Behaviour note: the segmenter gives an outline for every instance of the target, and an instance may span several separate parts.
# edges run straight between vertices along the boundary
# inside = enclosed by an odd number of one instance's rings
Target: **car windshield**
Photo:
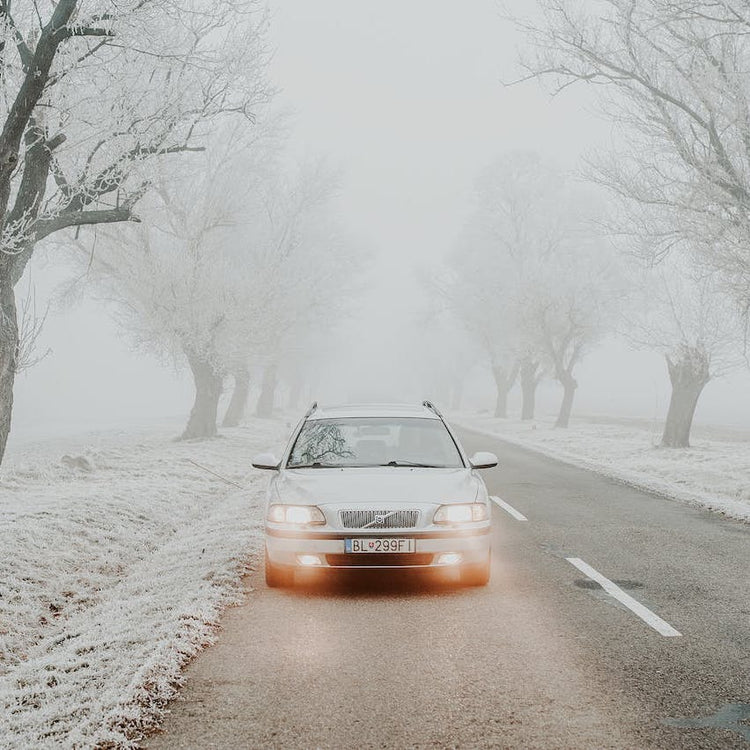
[[[456,444],[442,421],[428,418],[371,417],[365,418],[350,418],[313,420],[305,423],[296,440],[287,463],[287,468],[361,467],[386,466],[456,468],[464,465]]]

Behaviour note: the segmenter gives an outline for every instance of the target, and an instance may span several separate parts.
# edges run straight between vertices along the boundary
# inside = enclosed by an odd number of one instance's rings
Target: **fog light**
[[[303,566],[318,566],[322,564],[320,557],[317,555],[298,555],[297,558],[298,563]]]
[[[462,555],[459,553],[444,553],[439,555],[438,560],[438,564],[443,565],[454,565],[460,563],[462,559]]]

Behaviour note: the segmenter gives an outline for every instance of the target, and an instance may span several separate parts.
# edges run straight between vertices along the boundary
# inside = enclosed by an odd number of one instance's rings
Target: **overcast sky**
[[[502,19],[494,0],[442,3],[426,0],[380,0],[376,3],[356,3],[346,0],[274,0],[272,5],[273,77],[281,90],[280,103],[295,109],[294,148],[301,154],[325,154],[344,171],[341,205],[350,228],[361,237],[372,254],[372,290],[358,305],[359,352],[341,348],[340,359],[359,363],[347,372],[354,379],[366,371],[388,372],[390,332],[418,301],[414,271],[438,262],[457,234],[469,203],[473,180],[479,170],[504,150],[533,148],[571,167],[595,144],[607,145],[609,125],[593,115],[586,90],[571,90],[553,101],[535,82],[507,89],[500,82],[513,77],[518,38],[510,24]],[[41,347],[53,349],[47,360],[19,378],[15,417],[17,440],[34,433],[187,414],[191,400],[189,380],[151,358],[131,351],[126,338],[93,301],[67,309],[52,308]],[[667,391],[666,368],[656,355],[628,353],[622,346],[609,346],[581,367],[578,410],[621,410],[652,417],[662,406]],[[728,390],[750,391],[750,380],[745,373],[732,381],[710,385],[699,407],[698,418],[750,424],[750,399],[744,398],[739,408],[732,406]],[[55,262],[40,255],[31,269],[42,299],[66,273]],[[363,356],[363,341],[370,342],[371,357]]]

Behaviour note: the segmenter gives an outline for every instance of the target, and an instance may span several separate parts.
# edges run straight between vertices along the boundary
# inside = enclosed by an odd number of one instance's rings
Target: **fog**
[[[453,247],[469,212],[474,183],[480,171],[498,155],[520,149],[534,150],[566,169],[579,169],[583,157],[610,143],[613,128],[593,107],[589,91],[575,86],[554,98],[535,80],[512,88],[501,84],[517,75],[517,50],[524,42],[514,25],[503,19],[494,0],[479,0],[459,7],[422,1],[361,4],[335,0],[316,2],[278,0],[272,4],[270,39],[274,51],[270,68],[278,108],[292,110],[290,150],[300,158],[321,152],[341,173],[341,188],[336,204],[340,219],[359,240],[367,257],[357,294],[340,325],[321,316],[326,356],[314,366],[303,395],[327,401],[450,399],[413,345],[430,328],[429,295],[425,284]],[[36,289],[38,307],[51,306],[36,352],[49,352],[41,362],[18,376],[11,442],[45,434],[186,419],[193,399],[190,373],[133,346],[130,336],[112,319],[112,306],[91,290],[61,303],[60,290],[76,273],[58,245],[38,252],[27,273]],[[574,413],[663,419],[669,398],[669,379],[662,354],[639,350],[610,334],[580,364]],[[743,368],[708,384],[695,414],[698,422],[750,426],[749,376]],[[494,386],[487,363],[476,357],[466,363],[461,409],[493,410]],[[562,389],[548,377],[539,389],[539,414],[554,414]],[[510,393],[510,412],[519,411],[520,396],[517,385]],[[277,393],[277,408],[285,408],[284,384]]]
[[[0,0],[0,673],[1,748],[345,747],[729,747],[748,737],[747,654],[750,463],[750,4],[723,0],[409,0]]]

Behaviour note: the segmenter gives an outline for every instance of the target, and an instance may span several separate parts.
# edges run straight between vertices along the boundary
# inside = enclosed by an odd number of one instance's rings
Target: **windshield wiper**
[[[297,469],[320,468],[338,468],[338,465],[326,464],[317,461],[312,463],[304,464],[297,464],[287,465],[286,469]]]
[[[439,465],[416,462],[407,461],[401,460],[393,460],[389,462],[384,464],[380,464],[380,466],[401,467],[433,468],[446,468],[445,465]]]
[[[429,468],[448,468],[444,465],[440,465],[397,460],[393,460],[387,463],[375,464],[334,464],[315,462],[304,464],[293,464],[285,466],[288,469],[306,469],[329,468],[364,468],[387,467]]]

